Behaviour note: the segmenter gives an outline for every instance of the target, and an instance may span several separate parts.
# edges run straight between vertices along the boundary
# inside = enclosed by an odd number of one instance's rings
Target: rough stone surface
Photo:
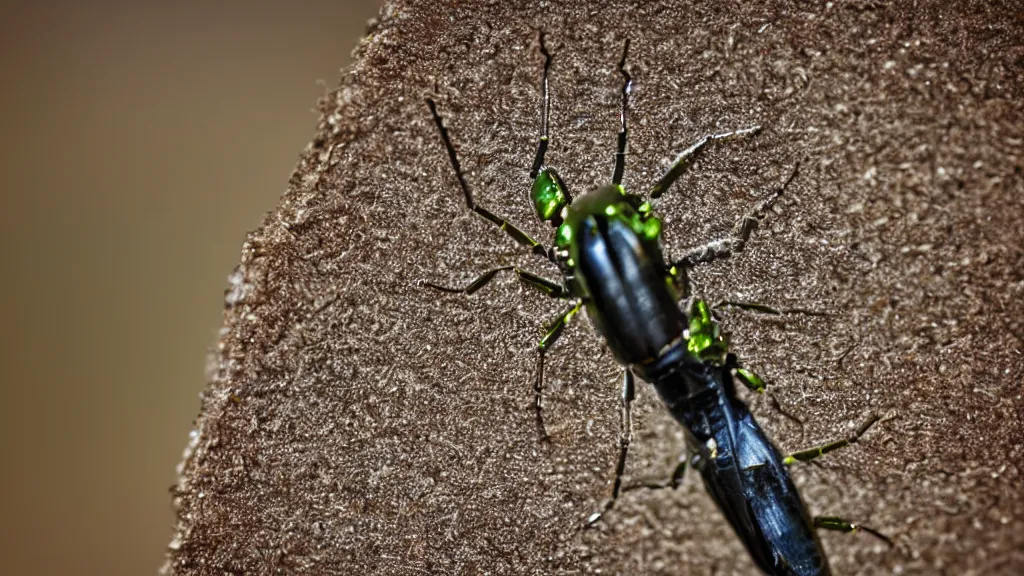
[[[576,192],[609,180],[618,125],[619,59],[624,38],[631,38],[630,144],[625,184],[636,192],[649,188],[678,152],[708,132],[762,124],[761,135],[710,150],[660,201],[670,254],[721,236],[800,160],[802,171],[741,255],[694,271],[698,291],[706,296],[827,312],[826,316],[729,313],[723,318],[740,356],[770,381],[770,396],[749,399],[755,414],[784,451],[847,434],[872,411],[884,417],[859,444],[792,471],[811,510],[861,521],[894,537],[891,550],[867,535],[822,534],[835,574],[1018,574],[1024,572],[1024,425],[1024,174],[1024,16],[1015,2],[820,3],[542,2],[449,3],[399,0],[384,9],[338,88],[321,102],[322,120],[277,209],[248,239],[226,295],[225,318],[198,424],[175,495],[180,517],[165,569],[171,574],[751,574],[754,566],[694,476],[675,492],[630,492],[597,530],[578,529],[608,494],[616,449],[619,369],[587,321],[574,324],[549,357],[546,413],[553,444],[539,445],[530,408],[535,346],[543,322],[561,307],[505,276],[471,298],[442,294],[417,285],[425,280],[454,286],[495,265],[516,264],[552,277],[557,271],[467,211],[423,98],[436,98],[479,202],[548,242],[551,231],[535,219],[526,195],[540,117],[538,29],[546,30],[551,53],[552,145],[547,157]],[[627,482],[666,475],[683,448],[681,432],[645,385],[640,387]]]

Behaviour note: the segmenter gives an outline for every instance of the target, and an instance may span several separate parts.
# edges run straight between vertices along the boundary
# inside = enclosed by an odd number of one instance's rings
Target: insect
[[[544,357],[572,319],[583,308],[624,370],[621,399],[621,430],[611,498],[585,524],[593,525],[614,506],[623,489],[622,479],[631,439],[631,407],[635,394],[634,373],[653,385],[671,414],[685,427],[691,455],[673,471],[670,482],[649,488],[677,487],[688,464],[697,469],[711,495],[762,570],[773,575],[830,573],[815,527],[851,532],[862,529],[888,540],[876,531],[835,517],[811,519],[785,468],[789,463],[809,460],[853,443],[878,419],[874,417],[848,438],[784,456],[773,446],[734,389],[736,379],[754,391],[764,391],[764,381],[740,364],[705,301],[691,297],[687,270],[742,250],[754,229],[797,174],[798,168],[738,223],[731,236],[691,250],[678,260],[666,262],[661,247],[661,222],[651,206],[708,147],[759,132],[758,126],[706,136],[680,154],[646,197],[628,193],[622,185],[627,145],[627,107],[633,81],[625,66],[630,42],[626,41],[618,68],[623,78],[619,132],[611,183],[574,199],[555,169],[543,163],[549,143],[549,112],[548,75],[552,59],[540,34],[540,49],[543,59],[541,133],[532,169],[531,199],[539,218],[555,226],[554,243],[549,249],[506,220],[478,205],[461,169],[456,151],[433,99],[426,99],[469,209],[500,228],[514,240],[557,265],[563,278],[553,281],[514,266],[491,269],[463,288],[451,288],[427,282],[423,284],[445,292],[473,294],[506,270],[515,273],[521,281],[551,297],[567,301],[569,307],[548,324],[537,348],[537,373],[533,384],[536,427],[542,442],[548,439],[542,412]],[[742,308],[776,312],[765,306],[733,303]],[[685,312],[679,306],[680,297],[691,301]]]

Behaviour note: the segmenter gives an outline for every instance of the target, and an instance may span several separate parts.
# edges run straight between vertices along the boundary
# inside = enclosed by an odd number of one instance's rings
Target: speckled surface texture
[[[618,118],[618,60],[624,38],[631,38],[630,146],[624,184],[637,193],[650,187],[678,152],[708,132],[762,124],[762,134],[710,150],[660,201],[670,255],[721,236],[800,160],[801,172],[742,254],[694,271],[697,290],[711,300],[732,299],[827,312],[824,316],[728,313],[723,320],[741,357],[768,380],[772,398],[746,395],[761,423],[784,451],[846,435],[872,411],[884,416],[860,444],[791,470],[812,512],[840,515],[874,526],[897,541],[890,550],[868,535],[822,534],[835,574],[1024,574],[1024,479],[1021,475],[1024,359],[1024,18],[1017,3],[919,3],[896,9],[873,2],[744,5],[729,3],[449,3],[399,1],[386,8],[339,87],[321,102],[322,122],[278,208],[247,241],[227,294],[225,319],[198,425],[176,493],[180,521],[166,569],[172,574],[753,574],[754,566],[693,475],[676,491],[630,492],[596,530],[578,529],[609,493],[616,448],[620,370],[587,321],[575,323],[549,356],[546,414],[552,445],[538,444],[530,405],[535,346],[543,324],[561,306],[505,277],[470,298],[419,288],[419,280],[457,285],[496,265],[517,264],[553,278],[555,269],[467,211],[423,98],[435,97],[480,203],[549,242],[526,197],[540,116],[538,28],[547,31],[551,53],[552,143],[547,157],[577,193],[607,182],[611,173]],[[665,476],[683,448],[681,432],[645,384],[639,387],[627,482]]]

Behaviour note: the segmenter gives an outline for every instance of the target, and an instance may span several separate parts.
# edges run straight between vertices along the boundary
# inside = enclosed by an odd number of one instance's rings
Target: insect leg
[[[543,421],[542,408],[543,375],[545,351],[551,347],[561,334],[569,321],[580,309],[583,303],[580,301],[567,311],[561,314],[553,321],[545,325],[546,334],[538,345],[537,374],[533,384],[536,422],[541,442],[549,440]],[[420,284],[442,291],[452,293],[472,294],[487,284],[501,271],[514,271],[521,281],[554,298],[566,298],[570,292],[564,285],[512,266],[491,269],[463,288],[452,288],[426,282]]]
[[[624,487],[622,491],[625,493],[640,489],[650,489],[654,490],[665,489],[677,489],[681,484],[688,466],[687,456],[683,455],[667,480],[659,481],[644,481]],[[695,461],[699,460],[700,456],[694,456]]]
[[[604,514],[613,508],[619,495],[642,489],[649,490],[676,489],[682,484],[688,465],[687,457],[684,453],[678,463],[667,480],[659,481],[653,480],[643,481],[633,484],[622,486],[620,480],[626,458],[622,457],[616,471],[617,475],[612,498],[605,503],[600,512],[595,513],[588,517],[585,523],[585,527],[591,527],[595,525],[603,518]],[[694,456],[695,463],[699,460],[699,456]],[[619,492],[615,494],[615,489],[620,487]]]
[[[583,304],[582,299],[572,307],[559,315],[545,326],[547,332],[538,344],[537,369],[533,387],[534,391],[534,401],[535,417],[540,441],[545,442],[550,439],[543,421],[543,413],[544,361],[547,350],[553,346],[571,320],[580,310]]]
[[[731,353],[727,357],[727,367],[731,369],[737,379],[749,389],[754,392],[761,394],[765,393],[766,385],[762,379],[754,372],[740,365],[735,355]]]
[[[451,142],[447,129],[443,123],[442,117],[438,114],[435,102],[429,97],[426,101],[441,136],[459,184],[464,194],[467,207],[479,215],[497,226],[519,244],[531,248],[533,252],[547,257],[548,251],[543,245],[506,220],[494,214],[485,208],[477,205],[470,187],[466,181],[458,160],[456,151]]]
[[[622,490],[622,478],[632,437],[631,424],[631,406],[635,396],[635,386],[634,377],[630,369],[626,368],[624,372],[621,399],[621,413],[619,443],[619,454],[615,470],[611,497],[602,505],[602,510],[589,516],[586,521],[586,525],[590,526],[599,521],[604,514],[613,508]]]
[[[771,207],[796,176],[799,170],[799,163],[785,182],[765,199],[759,203],[755,209],[741,219],[737,224],[730,237],[712,242],[700,247],[691,250],[681,259],[672,263],[672,267],[685,267],[692,268],[700,264],[720,259],[728,258],[733,252],[741,252],[744,248],[752,233]]]
[[[746,311],[754,312],[762,314],[779,316],[792,314],[799,315],[819,317],[827,317],[831,313],[822,311],[803,308],[774,308],[761,303],[724,300],[712,305],[712,312],[718,318],[718,312],[728,308],[735,308]]]
[[[860,426],[854,434],[847,438],[835,441],[819,446],[808,449],[795,452],[785,457],[783,463],[788,465],[798,461],[805,462],[810,461],[831,452],[858,442],[860,437],[880,419],[880,416],[872,414],[865,423]]]
[[[626,39],[624,45],[622,57],[619,63],[619,70],[624,79],[622,91],[622,100],[620,114],[620,123],[621,127],[618,136],[618,142],[612,179],[612,183],[616,185],[620,185],[623,177],[628,134],[626,117],[627,113],[628,97],[631,90],[632,82],[632,78],[625,68],[626,61],[630,40]]]
[[[513,266],[506,266],[489,270],[466,286],[461,288],[451,288],[424,281],[420,284],[445,292],[471,295],[485,286],[499,273],[505,271],[513,271],[522,282],[549,296],[556,298],[565,298],[569,293],[568,289],[562,284],[545,278]]]
[[[542,104],[541,127],[541,135],[538,144],[538,148],[530,174],[530,179],[535,179],[543,165],[544,157],[548,147],[549,141],[549,121],[550,107],[548,83],[548,78],[549,70],[552,58],[546,47],[544,40],[544,32],[539,33],[540,52],[545,58],[542,81]]]
[[[850,522],[839,517],[823,516],[813,518],[814,526],[818,528],[849,533],[863,531],[872,535],[882,540],[891,547],[893,544],[891,539],[878,531],[863,525]]]
[[[689,168],[706,148],[715,143],[724,143],[739,137],[755,134],[760,130],[760,126],[754,126],[749,128],[716,134],[708,135],[704,137],[679,154],[669,169],[654,186],[649,193],[649,198],[653,200],[659,198],[674,182],[680,176]]]
[[[735,377],[751,391],[761,394],[765,393],[766,385],[763,379],[751,370],[742,366],[739,362],[735,354],[729,354],[727,361],[727,366],[732,370]],[[783,312],[762,304],[733,301],[722,301],[712,307],[712,313],[723,308],[730,307],[738,308],[742,310],[750,311],[772,315],[781,315]]]
[[[782,312],[774,308],[758,303],[723,300],[712,306],[712,310],[716,310],[726,308],[737,308],[743,310],[772,315],[781,315]]]

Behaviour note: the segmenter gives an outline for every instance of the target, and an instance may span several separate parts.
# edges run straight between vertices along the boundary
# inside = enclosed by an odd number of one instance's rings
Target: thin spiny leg
[[[429,97],[426,101],[439,131],[466,201],[467,207],[479,215],[498,226],[503,231],[519,244],[531,248],[535,253],[545,256],[549,255],[547,249],[520,229],[501,217],[497,216],[485,208],[477,205],[470,188],[466,181],[457,157],[456,151],[451,142],[450,137],[441,117],[438,113],[435,102]]]
[[[549,439],[542,416],[543,376],[545,353],[559,338],[568,322],[580,309],[582,305],[581,301],[546,325],[547,332],[538,345],[537,373],[533,383],[535,417],[539,440],[546,443]],[[425,286],[449,293],[473,294],[487,284],[499,273],[505,271],[513,271],[521,281],[553,298],[566,298],[569,292],[566,286],[512,266],[506,266],[489,270],[466,286],[459,288],[447,287],[428,282],[420,282]]]
[[[669,489],[673,490],[677,488],[682,484],[688,464],[685,454],[679,461],[667,480],[655,481],[643,481],[633,484],[624,487],[622,491],[624,493],[642,489],[655,490]]]
[[[616,470],[616,479],[613,488],[613,496],[603,505],[602,510],[589,516],[584,524],[584,528],[593,527],[603,518],[604,514],[612,509],[622,494],[639,490],[662,490],[666,489],[675,490],[682,484],[688,465],[687,454],[681,456],[678,463],[675,467],[667,480],[649,480],[623,486],[621,481],[625,460],[625,449],[623,449]],[[693,455],[693,465],[698,465],[701,459],[700,455]]]
[[[547,332],[538,345],[537,369],[534,384],[534,404],[536,424],[540,442],[546,442],[551,439],[547,433],[543,418],[544,362],[546,351],[551,348],[561,335],[569,322],[581,309],[584,301],[579,301],[574,306],[558,316],[546,325]]]
[[[684,257],[672,263],[673,267],[690,268],[719,259],[728,258],[732,253],[741,252],[749,240],[751,234],[770,209],[796,176],[799,170],[799,163],[784,183],[770,194],[738,223],[730,237],[712,242],[689,251]]]
[[[708,146],[715,143],[723,143],[739,137],[755,134],[760,130],[760,126],[754,126],[749,128],[706,136],[679,154],[669,169],[650,191],[649,196],[651,200],[659,198],[674,182],[680,176],[688,169]]]
[[[624,78],[624,82],[622,90],[622,101],[620,115],[620,119],[621,127],[618,136],[618,143],[612,180],[612,184],[619,185],[623,177],[627,144],[627,113],[628,97],[631,90],[632,82],[632,78],[625,68],[626,60],[629,48],[630,40],[626,39],[623,50],[622,57],[619,64],[619,70]]]
[[[804,462],[808,462],[835,450],[837,450],[858,442],[860,437],[880,419],[880,416],[872,414],[865,423],[860,426],[854,434],[847,438],[835,441],[819,446],[804,450],[798,451],[786,456],[783,461],[787,465],[799,461]]]
[[[599,521],[604,514],[613,508],[622,490],[622,479],[632,437],[631,424],[631,406],[635,396],[635,386],[634,377],[630,369],[626,368],[624,372],[621,400],[621,413],[619,443],[619,454],[615,470],[611,497],[604,504],[601,511],[595,513],[587,518],[586,523],[589,527]]]
[[[725,308],[737,308],[743,310],[757,312],[769,315],[782,315],[781,311],[763,304],[758,303],[726,300],[722,300],[711,307],[716,311]]]
[[[735,354],[730,353],[727,358],[727,367],[731,369],[734,376],[746,387],[753,392],[760,394],[764,394],[766,390],[766,384],[762,378],[751,370],[743,366],[738,360]],[[779,310],[762,304],[756,303],[723,300],[711,307],[712,314],[717,317],[719,311],[725,308],[733,308],[775,316],[792,313],[825,314],[801,310]]]
[[[542,88],[541,134],[538,145],[538,149],[535,158],[530,174],[530,179],[535,179],[543,165],[544,157],[548,147],[549,141],[549,121],[550,107],[548,81],[549,70],[552,58],[545,45],[544,40],[544,34],[542,31],[539,36],[540,50],[545,59],[543,71]]]
[[[593,514],[586,519],[585,527],[591,527],[597,524],[609,510],[613,508],[619,496],[628,492],[639,490],[659,490],[668,489],[673,490],[679,487],[682,483],[688,464],[685,454],[676,466],[667,480],[659,481],[643,481],[621,487],[621,477],[624,466],[625,458],[621,457],[616,472],[616,484],[613,488],[613,496],[604,505],[601,511]],[[699,456],[694,456],[695,461],[699,460]]]
[[[539,442],[545,443],[550,441],[550,437],[547,432],[543,417],[543,398],[544,382],[543,377],[544,367],[545,349],[538,348],[536,375],[533,386],[534,394],[534,402],[535,420]]]
[[[624,456],[620,457],[619,465],[616,471],[616,484],[613,488],[613,496],[603,506],[601,511],[593,514],[588,517],[582,527],[584,529],[595,527],[603,519],[604,515],[614,507],[620,495],[638,490],[662,490],[667,489],[674,490],[681,485],[688,465],[685,454],[674,469],[669,479],[664,481],[642,481],[638,483],[622,486],[620,490],[616,491],[621,485],[621,476],[625,460]]]
[[[488,271],[464,287],[460,288],[447,287],[424,281],[420,284],[445,292],[471,295],[485,286],[499,273],[505,271],[513,271],[522,282],[549,296],[556,298],[566,298],[570,291],[561,283],[547,279],[532,273],[513,266],[503,266]]]
[[[726,368],[730,370],[739,381],[751,391],[761,394],[765,393],[766,385],[762,379],[754,372],[744,367],[740,364],[736,355],[730,352],[726,358]]]
[[[712,308],[716,312],[729,308],[734,308],[746,311],[756,312],[761,314],[778,316],[787,315],[799,315],[819,317],[827,317],[831,315],[829,312],[820,311],[797,307],[791,308],[775,308],[759,303],[727,300],[723,300],[715,304]]]
[[[861,531],[868,533],[884,541],[887,545],[892,546],[893,544],[892,540],[880,532],[876,530],[860,524],[853,523],[838,517],[823,516],[813,518],[814,526],[818,528],[849,533]]]

